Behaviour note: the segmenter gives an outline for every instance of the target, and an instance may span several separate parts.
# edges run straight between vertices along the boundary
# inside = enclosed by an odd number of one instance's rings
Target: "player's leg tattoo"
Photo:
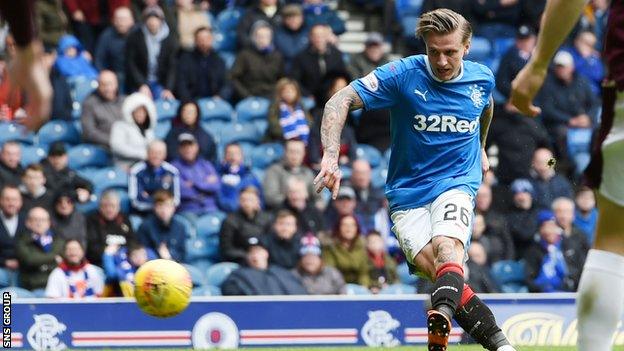
[[[436,268],[446,263],[456,262],[457,260],[455,253],[455,243],[451,240],[445,240],[438,243],[437,244],[434,249],[434,252],[438,252],[435,259]]]

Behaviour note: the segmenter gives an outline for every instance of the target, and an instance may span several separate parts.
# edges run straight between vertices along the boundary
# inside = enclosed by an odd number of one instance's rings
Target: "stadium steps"
[[[340,35],[339,39],[338,48],[343,52],[349,54],[354,54],[362,52],[364,49],[364,43],[369,33],[365,31],[365,20],[364,16],[351,14],[347,11],[338,11],[339,15],[345,22],[347,30],[344,34]],[[387,52],[392,52],[391,46],[387,43]]]

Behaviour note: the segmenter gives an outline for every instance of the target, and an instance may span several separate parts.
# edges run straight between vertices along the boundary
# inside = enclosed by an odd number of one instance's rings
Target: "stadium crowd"
[[[16,45],[4,26],[0,64],[0,286],[41,297],[132,296],[133,274],[142,263],[158,257],[184,263],[192,275],[195,295],[357,294],[411,292],[427,293],[432,285],[411,275],[392,229],[383,187],[390,154],[389,111],[352,111],[342,136],[340,159],[344,180],[336,200],[330,200],[328,192],[317,194],[312,183],[321,159],[320,125],[325,102],[338,90],[391,60],[385,44],[394,42],[395,54],[423,53],[423,44],[414,38],[414,15],[443,6],[461,13],[472,23],[476,35],[468,58],[488,65],[496,75],[496,110],[487,145],[493,168],[487,173],[475,199],[472,242],[468,250],[467,281],[476,292],[551,292],[576,290],[587,251],[592,243],[597,214],[593,191],[580,186],[580,174],[588,162],[591,139],[599,124],[600,85],[604,72],[599,52],[608,5],[606,0],[592,0],[568,43],[556,56],[538,100],[543,112],[537,120],[522,116],[507,103],[511,82],[532,53],[545,0],[498,0],[476,1],[438,0],[251,1],[187,0],[38,0],[36,17],[54,89],[53,118],[37,133],[26,133],[17,122],[24,117],[26,96],[12,91],[8,70]],[[340,36],[348,30],[338,9],[369,17],[382,15],[382,21],[365,21],[368,33],[362,53],[347,55],[339,50]]]

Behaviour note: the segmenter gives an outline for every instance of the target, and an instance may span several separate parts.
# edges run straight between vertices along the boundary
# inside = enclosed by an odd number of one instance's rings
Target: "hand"
[[[104,251],[105,254],[110,255],[114,255],[119,249],[119,245],[107,245]]]
[[[158,251],[160,258],[170,260],[172,259],[171,255],[165,243],[161,243],[159,246]]]
[[[63,262],[63,258],[59,255],[55,255],[55,260],[57,264],[59,264]]]
[[[569,127],[582,128],[587,128],[591,127],[591,120],[589,116],[585,114],[581,114],[572,118],[568,123]]]
[[[82,54],[83,58],[84,58],[88,61],[92,62],[93,60],[93,56],[89,52],[85,50],[85,51],[82,52]]]
[[[486,152],[485,149],[480,149],[482,150],[481,155],[481,163],[483,178],[486,175],[490,168],[490,165],[488,157]]]
[[[84,22],[86,19],[84,13],[80,10],[76,10],[72,15],[72,19],[77,22]]]
[[[170,90],[166,89],[164,89],[161,93],[161,99],[170,100],[176,99],[175,98],[173,94]]]
[[[533,105],[532,101],[544,82],[547,71],[546,69],[537,69],[529,62],[518,74],[512,82],[512,88],[510,100],[511,104],[520,110],[521,113],[532,117],[538,116],[542,110],[538,107]]]
[[[336,200],[338,193],[342,174],[339,168],[337,160],[337,155],[331,155],[328,153],[324,153],[321,163],[321,168],[318,174],[314,180],[314,184],[316,188],[316,192],[320,193],[324,187],[332,192],[332,199]]]
[[[43,59],[43,48],[40,42],[32,42],[28,46],[17,49],[16,56],[11,65],[10,72],[12,78],[12,82],[15,82],[15,89],[23,89],[28,97],[28,104],[26,110],[28,118],[24,118],[19,122],[31,130],[35,131],[48,120],[51,108],[52,88],[49,79],[49,73],[45,66]]]
[[[144,84],[139,87],[138,92],[139,92],[149,97],[151,98],[149,99],[153,99],[152,93],[148,85]]]
[[[84,203],[88,201],[90,196],[90,192],[86,189],[81,188],[77,188],[76,191],[78,200],[80,203]]]
[[[19,267],[19,263],[17,259],[6,259],[5,262],[5,267],[12,270],[17,270]]]

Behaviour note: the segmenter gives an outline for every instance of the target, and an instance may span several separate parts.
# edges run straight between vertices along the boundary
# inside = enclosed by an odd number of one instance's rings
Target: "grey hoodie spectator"
[[[119,86],[117,77],[113,71],[105,70],[99,73],[98,82],[98,88],[90,96],[86,98],[82,105],[81,120],[82,138],[84,142],[98,145],[108,149],[110,146],[110,135],[112,126],[115,122],[123,119],[122,114],[122,105],[124,100],[124,96],[119,94]]]

